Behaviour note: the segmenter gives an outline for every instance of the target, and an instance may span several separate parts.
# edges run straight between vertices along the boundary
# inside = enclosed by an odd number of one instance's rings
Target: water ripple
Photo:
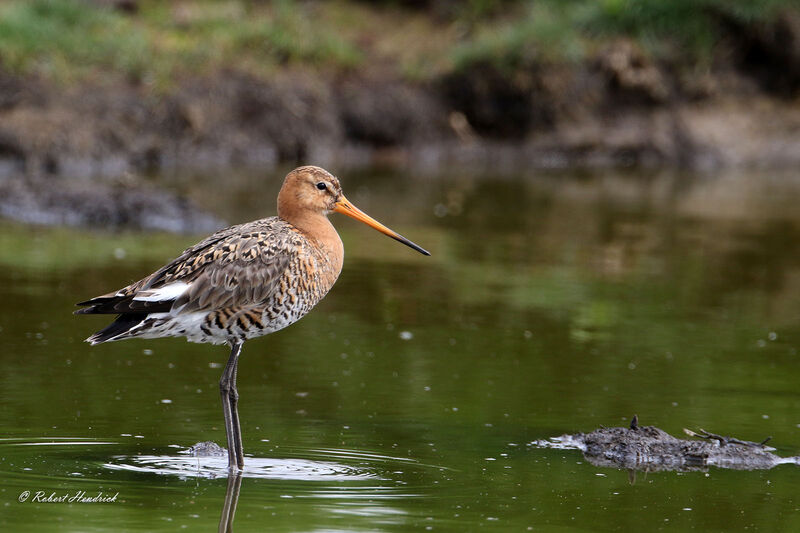
[[[364,467],[355,467],[331,461],[325,461],[289,458],[290,459],[247,457],[242,477],[251,478],[303,481],[354,481],[383,480],[376,472]],[[121,455],[113,457],[111,462],[105,463],[104,467],[113,470],[120,470],[163,475],[174,475],[183,479],[200,477],[205,478],[227,477],[229,473],[227,457],[201,457],[142,455]]]

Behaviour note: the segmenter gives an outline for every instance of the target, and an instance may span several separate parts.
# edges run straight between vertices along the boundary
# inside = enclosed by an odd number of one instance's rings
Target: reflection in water
[[[380,480],[378,475],[366,468],[354,467],[329,461],[301,459],[281,459],[249,457],[249,461],[242,472],[243,477],[264,479],[306,481],[327,481],[334,482]],[[178,456],[135,455],[133,456],[114,456],[110,462],[103,465],[107,469],[162,475],[174,475],[181,479],[194,478],[206,478],[213,479],[229,476],[227,457],[194,457]]]
[[[313,503],[314,512],[336,517],[346,517],[377,520],[380,524],[401,524],[408,511],[389,503],[417,498],[421,496],[396,477],[401,467],[406,471],[435,471],[439,469],[407,459],[345,449],[305,450],[295,449],[293,453],[308,457],[280,459],[249,457],[244,471],[230,473],[226,455],[192,457],[183,452],[173,455],[147,455],[133,454],[112,456],[110,461],[98,465],[96,458],[106,456],[98,445],[113,445],[120,446],[120,442],[105,442],[82,438],[24,440],[6,438],[0,445],[0,457],[6,468],[1,473],[11,488],[14,484],[14,465],[25,464],[30,456],[24,449],[36,447],[47,468],[27,473],[19,491],[46,488],[57,495],[77,493],[74,479],[80,479],[87,493],[104,488],[107,494],[109,479],[141,479],[137,483],[117,485],[114,491],[120,494],[119,503],[125,506],[131,504],[131,487],[138,485],[143,488],[164,486],[157,482],[146,483],[139,477],[133,478],[125,474],[154,475],[163,480],[213,480],[226,477],[226,489],[219,516],[219,532],[233,531],[234,519],[241,500],[243,479],[249,478],[250,500],[263,498],[264,482],[279,481],[274,486],[280,493],[280,498],[297,498]],[[202,492],[214,486],[210,481],[194,485]],[[62,480],[62,488],[47,488],[54,480]],[[394,479],[386,473],[394,473]]]
[[[256,342],[240,364],[246,446],[258,465],[242,478],[236,514],[236,531],[273,531],[544,530],[660,530],[729,531],[745,527],[774,531],[800,531],[800,467],[753,471],[710,468],[701,475],[652,472],[636,487],[591,465],[576,452],[526,447],[523,443],[594,427],[628,423],[620,414],[636,412],[676,436],[683,426],[717,428],[753,442],[771,434],[781,457],[799,453],[800,350],[800,176],[625,176],[609,172],[599,176],[554,175],[512,180],[465,176],[412,180],[389,175],[342,176],[355,203],[397,222],[397,229],[430,243],[434,257],[415,259],[388,240],[374,239],[349,220],[335,220],[348,252],[344,273],[319,310],[289,329]],[[66,438],[72,445],[0,446],[2,531],[20,531],[53,522],[63,529],[206,530],[218,527],[228,479],[226,465],[171,454],[198,439],[223,437],[216,400],[222,351],[200,352],[182,341],[114,343],[89,351],[81,342],[83,328],[69,314],[76,295],[100,292],[121,279],[134,280],[196,240],[166,235],[94,233],[0,225],[0,388],[0,425],[17,442],[40,442],[34,436]],[[234,222],[274,213],[270,177],[256,176],[206,188],[191,179],[191,189],[206,207]],[[111,508],[15,505],[14,493],[36,489],[119,491],[124,502]]]
[[[219,533],[232,533],[234,519],[239,498],[239,494],[242,480],[242,470],[234,470],[229,474],[228,478],[225,498],[218,529]]]
[[[103,464],[105,468],[112,470],[175,476],[180,479],[199,478],[213,479],[227,476],[227,486],[219,524],[219,532],[232,532],[243,478],[318,483],[304,497],[326,501],[338,500],[336,504],[320,504],[318,508],[334,515],[351,515],[366,518],[380,518],[383,523],[399,523],[398,518],[406,514],[402,509],[388,506],[387,501],[412,498],[417,496],[406,488],[391,486],[396,482],[382,477],[377,473],[379,469],[384,470],[393,463],[401,464],[405,467],[414,466],[413,461],[374,454],[364,454],[350,450],[316,450],[307,452],[319,456],[338,456],[346,459],[372,462],[373,466],[352,466],[332,461],[292,458],[284,459],[248,457],[243,471],[229,471],[226,455],[200,457],[176,456],[154,456],[138,455],[113,457],[113,462]],[[427,468],[424,464],[415,466]]]

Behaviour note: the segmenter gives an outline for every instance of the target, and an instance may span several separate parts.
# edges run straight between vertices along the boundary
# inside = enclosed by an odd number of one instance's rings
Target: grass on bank
[[[519,2],[517,15],[491,24],[476,24],[472,38],[459,44],[453,52],[454,68],[459,69],[476,62],[489,62],[503,68],[540,60],[558,62],[583,60],[606,42],[621,37],[631,38],[653,57],[668,59],[689,65],[709,61],[721,35],[719,19],[723,16],[746,23],[770,21],[783,10],[798,10],[800,3],[796,0],[539,0],[535,2]]]
[[[744,21],[768,21],[783,9],[798,9],[798,0],[466,0],[450,2],[452,8],[443,13],[433,1],[413,9],[398,1],[358,2],[351,0],[335,0],[330,2],[213,0],[171,2],[140,0],[137,14],[129,15],[93,0],[8,0],[0,3],[0,67],[16,74],[32,74],[56,81],[80,81],[89,77],[115,75],[128,79],[162,86],[183,75],[207,72],[229,67],[263,75],[288,67],[340,70],[389,66],[401,74],[427,79],[480,62],[491,62],[502,68],[529,64],[532,60],[579,61],[591,55],[601,44],[624,35],[637,41],[646,52],[659,57],[670,57],[691,65],[709,58],[719,37],[718,13]]]
[[[175,77],[227,67],[238,67],[259,73],[290,64],[300,64],[341,69],[350,68],[360,63],[361,54],[353,44],[337,36],[335,31],[317,26],[310,12],[293,1],[284,0],[261,5],[232,1],[165,2],[144,1],[138,14],[130,15],[84,0],[12,0],[0,4],[0,66],[16,74],[33,74],[64,82],[79,81],[95,75],[118,74],[130,80],[166,85]]]

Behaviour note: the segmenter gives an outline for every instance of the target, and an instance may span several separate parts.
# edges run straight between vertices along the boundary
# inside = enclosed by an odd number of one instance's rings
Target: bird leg
[[[228,461],[229,470],[243,470],[243,451],[237,406],[238,402],[238,392],[236,386],[238,359],[242,349],[243,341],[231,341],[231,352],[227,363],[220,380],[220,393],[222,401],[227,441]]]

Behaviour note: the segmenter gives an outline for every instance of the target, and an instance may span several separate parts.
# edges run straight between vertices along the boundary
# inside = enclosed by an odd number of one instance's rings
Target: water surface
[[[786,464],[767,471],[629,472],[591,466],[574,450],[543,449],[530,445],[539,439],[627,423],[632,414],[677,436],[685,426],[759,442],[769,435],[779,455],[800,454],[800,209],[800,175],[681,175],[409,176],[372,172],[341,176],[347,196],[359,207],[433,252],[429,259],[345,217],[333,216],[346,246],[345,268],[335,288],[313,312],[289,329],[246,343],[240,365],[240,409],[247,468],[240,481],[235,531],[509,531],[800,530],[800,468]],[[104,325],[104,317],[71,316],[74,302],[120,287],[152,271],[199,237],[35,228],[0,224],[0,387],[0,477],[0,528],[9,531],[135,531],[216,530],[225,505],[229,478],[214,460],[192,458],[179,453],[200,440],[225,441],[217,384],[228,351],[175,339],[125,341],[90,347],[81,340]],[[232,223],[272,214],[280,177],[241,174],[222,187],[208,176],[173,176],[168,183]],[[108,503],[33,502],[36,492],[71,497],[80,492],[117,498]]]

